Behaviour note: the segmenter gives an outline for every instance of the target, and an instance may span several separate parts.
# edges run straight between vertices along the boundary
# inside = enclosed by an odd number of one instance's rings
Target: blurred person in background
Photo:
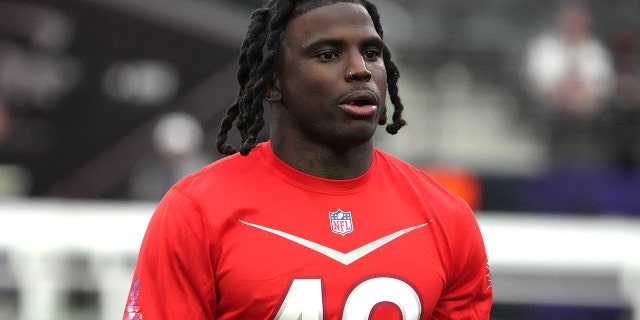
[[[27,192],[15,187],[21,184],[16,181],[15,170],[15,166],[2,163],[0,163],[0,198],[7,196],[13,196],[18,194],[23,195]],[[7,106],[3,101],[1,94],[0,96],[0,153],[1,155],[6,144],[7,144],[10,137],[10,117]]]
[[[129,194],[130,199],[145,200],[160,200],[167,190],[181,178],[200,169],[212,161],[213,157],[204,151],[204,133],[199,121],[189,114],[181,112],[172,112],[162,116],[156,124],[153,133],[152,140],[154,153],[140,160],[136,165],[130,181]]]
[[[423,172],[405,162],[374,147],[373,137],[378,125],[386,125],[387,132],[394,134],[405,125],[397,84],[399,74],[385,43],[377,8],[367,0],[270,1],[254,13],[240,54],[238,78],[240,89],[238,98],[228,109],[217,140],[218,151],[227,156],[176,183],[161,200],[152,217],[142,243],[123,319],[183,319],[200,320],[223,319],[451,319],[488,320],[492,301],[492,287],[483,240],[472,210],[465,201],[446,190]],[[270,141],[257,143],[258,134],[262,129],[265,103],[270,109]],[[234,121],[243,141],[239,152],[225,141]],[[388,125],[386,105],[387,91],[394,108]]]
[[[525,66],[527,82],[533,96],[535,114],[539,115],[544,129],[548,130],[550,151],[555,161],[565,162],[570,165],[579,165],[586,161],[597,163],[602,160],[602,143],[606,143],[602,134],[597,132],[597,122],[612,93],[614,76],[613,60],[607,46],[595,35],[592,28],[591,13],[584,3],[573,1],[562,4],[557,14],[554,30],[544,32],[534,38],[527,48]]]
[[[640,49],[639,45],[640,35],[636,26],[630,23],[618,25],[614,33],[611,46],[615,64],[615,93],[611,101],[611,105],[607,111],[607,124],[606,128],[610,143],[611,153],[615,165],[624,171],[636,171],[640,166]]]
[[[589,195],[585,197],[578,197],[566,212],[601,212],[606,204],[601,203],[600,188],[604,181],[610,181],[607,176],[596,174],[606,170],[611,164],[611,145],[619,144],[618,138],[624,129],[613,124],[613,115],[619,115],[610,102],[619,98],[620,83],[615,81],[619,75],[613,50],[608,44],[596,35],[593,29],[592,13],[585,3],[577,1],[562,2],[557,12],[555,30],[542,33],[533,39],[527,49],[525,69],[528,85],[533,97],[533,107],[537,109],[542,130],[547,130],[549,147],[554,164],[561,171],[553,171],[548,178],[551,184],[570,183],[556,189],[554,196],[570,199],[572,194]],[[521,307],[519,318],[524,320],[545,319],[565,319],[584,320],[619,319],[620,311],[616,308],[589,308],[581,306],[553,305],[529,305]],[[570,185],[573,183],[582,183],[582,185]]]
[[[10,130],[10,116],[6,105],[3,100],[2,96],[0,96],[0,148],[6,143],[9,138]]]

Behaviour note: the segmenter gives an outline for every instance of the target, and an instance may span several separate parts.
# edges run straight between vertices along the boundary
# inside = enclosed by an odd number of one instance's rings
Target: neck
[[[369,168],[372,162],[373,156],[373,145],[371,140],[363,144],[353,147],[341,149],[331,148],[308,141],[300,137],[295,137],[291,139],[271,139],[271,146],[274,153],[277,157],[290,166],[300,171],[310,175],[322,178],[338,180],[343,180],[355,178],[365,173]]]

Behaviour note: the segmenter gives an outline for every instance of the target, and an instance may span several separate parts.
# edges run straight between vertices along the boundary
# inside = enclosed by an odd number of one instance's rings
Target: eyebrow
[[[306,52],[313,52],[323,47],[336,47],[340,48],[345,46],[345,41],[340,39],[334,38],[321,38],[314,41],[309,44],[305,45],[304,50]],[[370,37],[366,38],[361,42],[359,46],[364,47],[376,46],[377,47],[384,48],[385,44],[383,40],[379,37],[375,36]]]

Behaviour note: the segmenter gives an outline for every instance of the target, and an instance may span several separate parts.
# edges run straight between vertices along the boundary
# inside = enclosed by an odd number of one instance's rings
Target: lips
[[[341,99],[340,98],[339,106],[342,110],[349,114],[353,116],[360,117],[370,117],[375,115],[377,109],[379,104],[379,100],[376,94],[370,91],[366,90],[360,90],[349,93]]]

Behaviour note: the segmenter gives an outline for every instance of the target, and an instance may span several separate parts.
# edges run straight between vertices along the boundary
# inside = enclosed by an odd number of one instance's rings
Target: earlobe
[[[265,99],[269,102],[273,103],[280,102],[282,99],[282,95],[280,91],[279,81],[276,79],[272,79],[267,85],[265,92]]]

